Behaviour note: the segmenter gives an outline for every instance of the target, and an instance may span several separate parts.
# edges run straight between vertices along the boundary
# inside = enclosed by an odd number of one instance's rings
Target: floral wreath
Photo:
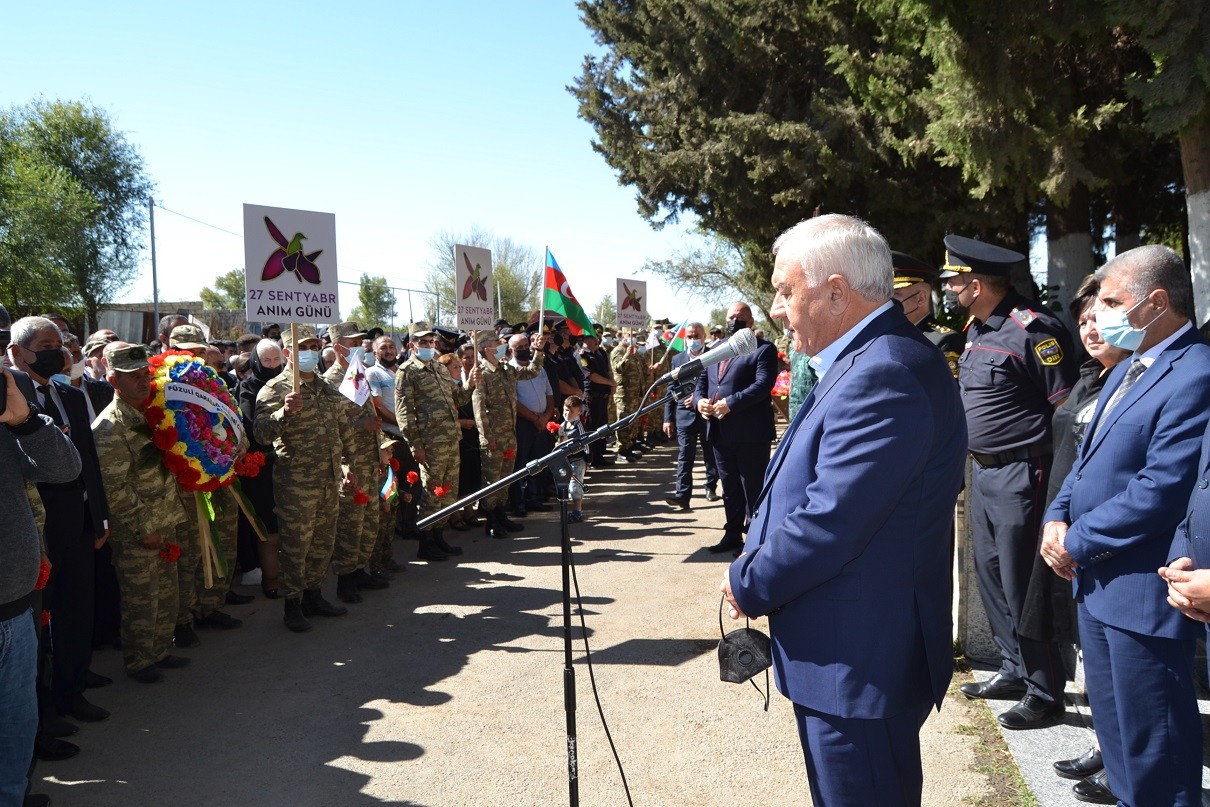
[[[146,421],[152,429],[153,444],[163,452],[162,462],[185,490],[209,492],[230,485],[236,478],[236,460],[243,432],[234,400],[214,369],[189,352],[172,350],[149,358],[152,371],[151,394],[145,410]]]

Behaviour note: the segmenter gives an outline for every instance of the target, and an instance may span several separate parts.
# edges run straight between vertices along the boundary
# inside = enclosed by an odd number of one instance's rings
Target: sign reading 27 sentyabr
[[[254,322],[301,323],[330,323],[339,321],[335,214],[246,204],[243,208],[245,259],[245,279],[247,320]]]

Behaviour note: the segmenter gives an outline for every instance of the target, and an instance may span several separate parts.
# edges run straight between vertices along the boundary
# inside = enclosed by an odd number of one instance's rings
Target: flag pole
[[[537,323],[538,333],[540,334],[544,333],[545,294],[546,286],[547,264],[547,256],[550,255],[548,246],[544,248],[544,255],[541,275],[540,298],[540,307],[539,318]]]

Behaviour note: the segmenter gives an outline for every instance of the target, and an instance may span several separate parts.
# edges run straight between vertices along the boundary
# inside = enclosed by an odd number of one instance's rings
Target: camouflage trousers
[[[201,541],[196,512],[190,512],[190,520],[178,525],[172,540],[180,545],[181,552],[177,565],[179,605],[175,624],[182,625],[189,624],[194,618],[209,615],[223,606],[230,587],[237,550],[238,510],[229,491],[221,490],[210,493],[215,519],[210,526],[212,539],[226,566],[227,576],[223,576],[220,569],[213,569],[212,587],[206,588],[202,562]]]
[[[143,547],[133,536],[113,535],[110,540],[121,601],[120,632],[125,672],[134,673],[151,666],[165,657],[171,647],[178,609],[177,567],[160,557],[160,548],[150,549]]]
[[[320,588],[326,576],[334,546],[339,505],[338,482],[324,473],[308,472],[308,468],[300,468],[297,473],[279,464],[275,470],[274,479],[275,511],[279,521],[280,551],[279,593],[284,598],[299,598],[304,590]]]
[[[370,502],[360,505],[356,504],[353,490],[341,490],[339,494],[339,509],[336,528],[336,536],[332,560],[333,569],[338,574],[348,574],[356,571],[366,565],[377,541],[381,509],[376,505],[380,500],[381,481],[378,476],[378,466],[375,462],[357,464],[353,469],[357,482],[357,487],[370,497]]]
[[[393,543],[395,536],[395,523],[394,512],[390,511],[387,504],[379,499],[378,505],[379,517],[379,525],[376,540],[368,561],[370,571],[378,571],[386,569],[393,557]],[[402,503],[402,492],[396,506]]]
[[[427,462],[421,466],[421,480],[424,488],[419,506],[419,517],[422,519],[442,509],[457,500],[459,496],[460,456],[457,442],[449,446],[439,445],[425,448]],[[438,496],[434,491],[437,486],[444,487],[444,496]],[[430,525],[429,529],[444,526],[446,519],[434,525]]]
[[[612,423],[620,417],[624,417],[633,413],[640,408],[641,400],[635,395],[614,395],[613,400],[617,411],[609,417]],[[619,450],[626,450],[632,447],[640,435],[640,422],[636,419],[633,423],[617,432]]]
[[[510,433],[507,440],[496,438],[497,449],[492,451],[481,445],[482,483],[485,487],[511,474],[514,468],[516,451],[515,433]],[[484,509],[491,510],[505,506],[508,496],[508,487],[506,486],[482,499]]]

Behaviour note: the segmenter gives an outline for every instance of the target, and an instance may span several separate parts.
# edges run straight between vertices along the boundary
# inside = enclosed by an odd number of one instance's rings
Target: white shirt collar
[[[889,300],[872,311],[864,318],[817,354],[807,361],[815,371],[817,378],[821,379],[843,351],[864,328],[878,316],[891,308],[892,302]]]
[[[1136,352],[1133,358],[1142,362],[1145,367],[1149,368],[1161,354],[1165,350],[1180,336],[1193,328],[1191,321],[1187,321],[1185,325],[1171,335],[1142,354]]]

